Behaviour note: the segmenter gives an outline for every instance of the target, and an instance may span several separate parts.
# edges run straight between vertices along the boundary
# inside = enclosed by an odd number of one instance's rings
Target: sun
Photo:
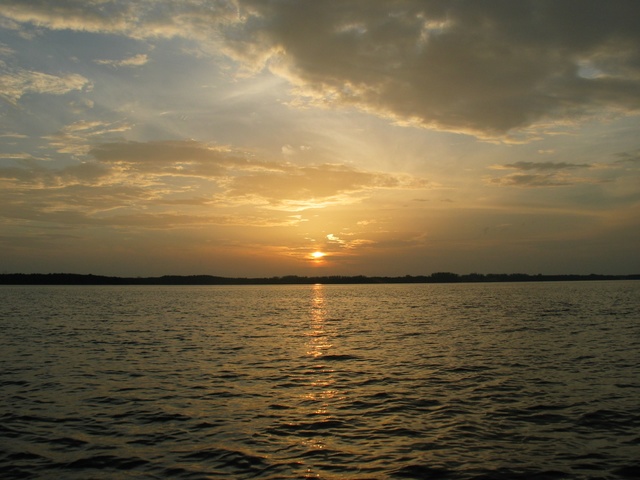
[[[323,252],[319,251],[314,251],[316,252],[311,253],[311,257],[315,259],[321,259],[327,255]]]

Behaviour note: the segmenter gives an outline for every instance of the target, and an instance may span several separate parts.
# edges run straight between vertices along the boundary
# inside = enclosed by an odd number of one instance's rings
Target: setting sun
[[[326,254],[322,252],[318,251],[311,253],[311,257],[312,257],[315,259],[320,259],[326,256]]]

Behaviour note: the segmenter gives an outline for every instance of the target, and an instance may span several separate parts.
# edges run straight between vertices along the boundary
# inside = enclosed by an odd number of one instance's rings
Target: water
[[[607,479],[640,478],[640,282],[610,282],[435,285],[374,285],[198,287],[67,287],[9,286],[0,288],[0,470],[2,478],[115,479],[120,478],[409,479]]]

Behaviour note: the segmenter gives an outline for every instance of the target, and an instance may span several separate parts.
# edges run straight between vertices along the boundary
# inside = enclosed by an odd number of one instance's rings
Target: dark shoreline
[[[85,274],[56,273],[44,274],[0,274],[0,285],[273,285],[296,284],[364,284],[401,283],[485,283],[508,282],[590,281],[615,280],[640,280],[640,274],[620,275],[602,275],[598,274],[582,275],[568,274],[564,275],[494,274],[458,274],[447,272],[438,272],[430,275],[392,277],[384,276],[314,276],[310,277],[292,275],[279,277],[259,278],[236,278],[205,275],[191,275],[187,276],[169,275],[158,277],[120,277]]]

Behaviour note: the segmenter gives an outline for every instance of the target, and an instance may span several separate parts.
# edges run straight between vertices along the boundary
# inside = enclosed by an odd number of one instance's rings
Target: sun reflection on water
[[[341,423],[337,412],[339,404],[344,401],[344,392],[340,391],[338,379],[339,375],[331,361],[331,351],[334,347],[333,340],[337,337],[336,324],[328,321],[329,311],[326,296],[326,287],[318,283],[312,287],[309,305],[309,324],[306,332],[307,380],[305,389],[301,396],[301,414],[307,419],[303,422],[310,428],[309,433],[318,430],[303,441],[303,447],[314,455],[321,451],[334,448],[335,440],[331,430]],[[307,470],[304,478],[318,478],[318,467],[312,460],[305,464]]]
[[[333,346],[332,338],[335,334],[327,324],[327,305],[325,297],[325,288],[321,283],[312,286],[309,310],[309,328],[305,334],[307,338],[306,347],[306,353],[308,357],[308,378],[307,385],[301,399],[307,422],[317,427],[336,418],[331,404],[338,401],[339,393],[335,385],[336,381],[334,369],[323,360]],[[319,433],[304,440],[303,445],[307,451],[316,453],[331,448],[330,435]],[[306,470],[303,478],[319,478],[317,467],[312,461],[305,464]]]
[[[307,354],[317,358],[322,356],[328,350],[332,347],[329,336],[325,329],[326,311],[324,293],[324,285],[317,284],[313,286],[310,311],[311,323],[311,328],[307,335],[310,339],[307,345]]]
[[[334,370],[321,361],[333,346],[331,339],[333,334],[328,330],[326,325],[327,313],[324,286],[316,283],[313,287],[310,309],[310,329],[306,334],[309,339],[307,345],[307,355],[314,359],[310,370],[315,374],[309,384],[310,388],[304,397],[308,401],[322,402],[322,406],[318,406],[314,413],[328,415],[329,413],[327,401],[338,396],[338,391],[331,387],[335,385]]]

